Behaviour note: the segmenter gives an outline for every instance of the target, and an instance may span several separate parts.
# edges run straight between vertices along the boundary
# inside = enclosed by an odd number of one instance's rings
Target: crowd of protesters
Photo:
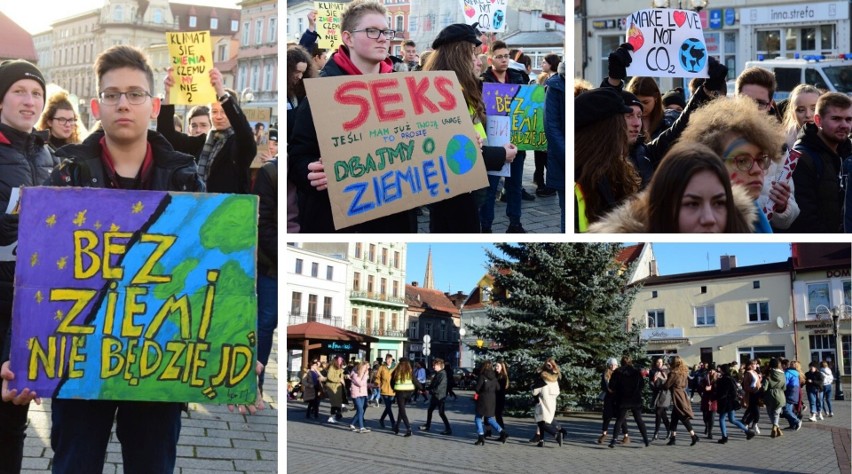
[[[759,67],[748,67],[736,77],[734,97],[726,97],[728,68],[709,56],[708,78],[690,81],[690,97],[686,101],[681,88],[662,95],[653,77],[633,77],[624,85],[634,48],[625,42],[608,56],[608,75],[597,89],[585,81],[575,80],[575,140],[574,231],[579,232],[673,232],[707,233],[852,232],[852,191],[848,190],[846,169],[852,169],[852,98],[844,94],[824,91],[805,84],[797,86],[786,100],[775,102],[776,80],[773,72]]]
[[[160,99],[149,60],[139,48],[118,44],[100,53],[94,61],[93,74],[98,93],[91,101],[92,115],[99,121],[87,131],[64,90],[52,92],[39,68],[23,59],[0,62],[0,158],[5,168],[0,183],[0,209],[9,209],[13,188],[47,185],[120,189],[253,194],[259,195],[258,262],[258,394],[255,404],[229,408],[252,414],[265,407],[262,399],[263,369],[271,351],[273,333],[277,325],[277,129],[263,135],[270,146],[260,159],[265,162],[252,179],[249,167],[257,155],[256,138],[238,102],[239,94],[225,87],[222,74],[214,67],[208,75],[218,100],[191,110],[187,122],[188,135],[169,101],[169,88],[176,80],[170,68],[165,79],[165,100]],[[55,473],[101,472],[114,422],[121,443],[124,472],[173,472],[185,403],[70,399],[51,399],[51,430],[52,468]],[[11,324],[15,261],[0,261],[0,355],[2,386],[0,409],[0,472],[17,472],[21,469],[29,403],[40,403],[43,395],[25,388],[20,391],[7,386],[17,375],[10,370]],[[28,237],[18,233],[18,213],[0,213],[0,241],[6,246]],[[149,129],[156,120],[156,131]]]
[[[307,233],[325,232],[410,233],[417,232],[417,216],[424,214],[422,209],[414,208],[345,228],[335,229],[327,188],[326,164],[321,157],[310,102],[306,96],[304,82],[316,78],[415,71],[453,71],[459,81],[475,134],[479,137],[486,171],[496,172],[508,165],[511,174],[505,178],[489,174],[487,187],[428,205],[430,233],[492,233],[496,200],[506,202],[507,233],[525,233],[522,216],[522,201],[559,195],[564,232],[564,182],[565,140],[564,65],[558,55],[548,54],[541,63],[541,73],[531,81],[532,59],[521,51],[481,33],[476,25],[452,24],[440,31],[428,49],[418,54],[417,45],[411,40],[404,42],[404,57],[400,58],[390,54],[390,43],[397,33],[388,27],[388,18],[385,6],[374,0],[355,0],[347,5],[341,15],[341,44],[334,52],[319,48],[315,11],[308,14],[308,27],[298,45],[288,46],[287,86],[288,130],[288,231]],[[512,144],[489,146],[485,128],[486,118],[482,92],[483,83],[520,84],[540,84],[546,87],[545,126],[548,149],[535,152],[535,196],[522,186],[526,153]]]

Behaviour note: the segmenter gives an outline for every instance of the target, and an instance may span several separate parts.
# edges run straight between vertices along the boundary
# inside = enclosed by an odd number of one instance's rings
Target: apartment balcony
[[[345,329],[358,333],[376,337],[397,338],[406,338],[405,330],[394,330],[386,328],[382,328],[376,327],[372,328],[368,328],[364,326],[349,326]]]
[[[331,326],[343,328],[343,317],[327,317],[317,314],[312,315],[305,313],[289,313],[288,325],[295,325],[310,322],[317,322]]]
[[[350,300],[364,303],[403,308],[407,307],[407,306],[403,298],[391,296],[392,295],[363,291],[350,291]]]

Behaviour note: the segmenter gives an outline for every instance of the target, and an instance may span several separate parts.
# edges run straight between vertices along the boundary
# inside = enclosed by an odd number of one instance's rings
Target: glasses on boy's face
[[[509,59],[509,54],[504,54],[502,55],[497,55],[493,56],[493,59],[500,60]]]
[[[140,89],[133,89],[133,90],[122,92],[115,90],[108,90],[100,92],[99,95],[101,103],[108,105],[117,105],[120,101],[121,96],[124,95],[129,103],[133,105],[139,105],[145,102],[150,97],[152,97],[151,94],[144,90]]]
[[[771,158],[765,154],[760,155],[756,157],[746,154],[741,154],[726,159],[727,162],[733,164],[739,171],[750,171],[756,161],[758,165],[762,170],[766,170],[770,167]]]
[[[354,30],[350,33],[365,32],[366,36],[371,39],[379,39],[380,35],[383,36],[387,40],[393,40],[395,36],[395,30],[388,29],[382,30],[375,28],[364,28],[366,29]]]

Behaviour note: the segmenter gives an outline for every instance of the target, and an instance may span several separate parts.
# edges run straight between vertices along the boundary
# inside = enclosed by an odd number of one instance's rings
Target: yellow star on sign
[[[98,230],[102,227],[102,224],[99,222],[101,221],[96,221],[95,225],[94,223],[94,227],[97,231]]]
[[[53,227],[56,223],[56,216],[57,215],[53,214],[49,216],[45,221],[48,227]]]
[[[40,290],[38,291],[37,291],[35,295],[35,299],[37,303],[40,303],[44,300],[42,292]]]
[[[110,232],[117,232],[120,228],[119,226],[114,223],[110,225]]]
[[[34,252],[31,257],[30,259],[31,267],[34,267],[38,262],[38,253],[36,252]]]
[[[57,310],[54,317],[55,320],[60,321],[64,317],[64,313],[60,310]]]
[[[65,268],[67,263],[67,257],[61,257],[57,262],[57,268],[61,270]]]
[[[144,206],[141,202],[142,201],[139,201],[132,206],[132,211],[135,215],[135,213],[139,213],[143,210]]]
[[[87,210],[84,210],[77,213],[76,217],[72,222],[79,227],[80,227],[85,223]]]

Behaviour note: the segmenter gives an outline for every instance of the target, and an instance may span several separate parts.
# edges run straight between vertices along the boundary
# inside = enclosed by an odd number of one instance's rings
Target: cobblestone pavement
[[[363,434],[352,433],[348,427],[353,411],[346,412],[341,422],[333,425],[326,423],[329,411],[327,402],[320,406],[320,422],[304,420],[304,403],[291,401],[287,405],[286,437],[287,441],[287,472],[338,472],[358,466],[358,470],[380,473],[433,473],[472,472],[492,474],[496,472],[649,473],[702,472],[785,473],[850,473],[850,401],[834,401],[835,417],[814,423],[805,420],[800,431],[785,430],[784,437],[772,439],[765,412],[761,414],[761,434],[748,442],[738,429],[729,430],[729,442],[722,446],[715,441],[720,437],[717,418],[713,441],[702,437],[699,443],[691,447],[688,435],[680,427],[677,446],[666,446],[664,441],[655,441],[646,449],[634,422],[628,421],[631,443],[608,449],[608,439],[602,444],[597,444],[601,421],[598,413],[587,413],[558,417],[569,434],[561,448],[549,437],[543,449],[527,442],[536,429],[532,419],[504,418],[509,439],[504,446],[492,439],[483,446],[474,446],[473,404],[470,392],[457,392],[460,399],[447,401],[447,413],[454,434],[442,437],[443,426],[438,415],[434,413],[432,429],[428,434],[417,430],[425,421],[427,404],[409,405],[408,413],[414,432],[411,438],[396,436],[388,429],[382,429],[377,422],[384,407],[367,409],[367,425],[374,431]],[[693,427],[699,435],[704,429],[698,404],[693,406],[698,418]],[[648,414],[644,418],[650,436],[653,432],[654,417]],[[782,430],[788,424],[782,420]]]
[[[177,450],[176,474],[243,473],[278,472],[278,390],[277,331],[265,377],[264,394],[266,409],[252,416],[229,412],[226,406],[190,403],[189,413],[183,413],[180,440]],[[53,454],[50,445],[50,400],[46,399],[40,407],[32,403],[29,412],[30,422],[24,447],[23,473],[49,473]],[[103,473],[115,474],[122,473],[121,447],[113,431],[107,450],[107,457]]]
[[[522,225],[528,233],[547,233],[560,234],[560,217],[562,212],[559,207],[558,195],[554,195],[546,197],[537,196],[534,201],[522,201],[521,214]],[[533,176],[535,169],[533,151],[528,151],[524,163],[523,186],[530,194],[535,195],[536,186],[533,182]],[[509,221],[506,215],[506,204],[498,200],[495,204],[495,217],[492,227],[493,233],[504,233],[508,227]],[[422,207],[423,215],[418,217],[418,233],[429,233],[429,212],[427,208]]]

